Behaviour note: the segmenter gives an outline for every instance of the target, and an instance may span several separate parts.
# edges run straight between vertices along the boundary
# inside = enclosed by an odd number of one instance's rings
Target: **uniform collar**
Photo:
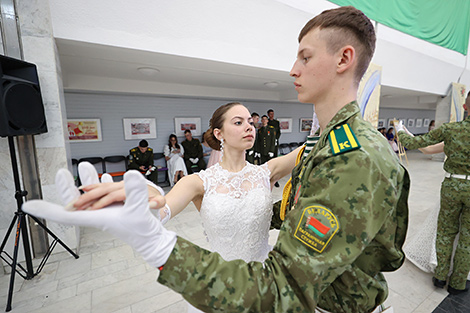
[[[323,131],[329,133],[333,128],[343,123],[353,116],[359,113],[360,111],[359,107],[356,100],[350,102],[340,109],[332,119],[327,125],[326,129]]]

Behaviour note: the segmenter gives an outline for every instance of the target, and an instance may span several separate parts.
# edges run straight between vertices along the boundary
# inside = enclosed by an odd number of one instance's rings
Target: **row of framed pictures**
[[[403,121],[403,125],[407,127],[414,127],[418,128],[423,127],[429,127],[430,121],[431,120],[427,118],[425,119],[421,118],[417,118],[415,119],[411,118],[409,119],[399,119],[397,120]],[[384,119],[379,119],[378,122],[378,128],[387,127],[393,127],[393,120],[395,119],[388,119],[388,123],[386,125],[386,120]]]
[[[102,141],[101,128],[100,119],[68,119],[68,132],[70,142]],[[156,122],[155,118],[123,118],[124,140],[147,139],[152,139],[157,138],[156,126]],[[175,129],[175,135],[179,137],[184,136],[185,129],[190,129],[195,137],[202,135],[201,124],[201,118],[197,117],[174,117]],[[292,132],[292,118],[279,118],[281,133],[288,133]],[[300,132],[309,132],[312,124],[312,118],[300,118]]]
[[[70,142],[98,141],[102,141],[101,128],[100,119],[67,119],[69,138]],[[123,118],[124,140],[149,139],[157,139],[156,122],[155,118]],[[199,136],[202,134],[201,129],[201,118],[197,117],[179,117],[174,119],[175,125],[175,134],[178,136],[184,136],[184,132],[186,129],[190,129],[194,136]]]

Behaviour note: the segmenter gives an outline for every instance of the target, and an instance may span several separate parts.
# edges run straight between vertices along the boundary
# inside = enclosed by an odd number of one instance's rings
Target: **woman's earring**
[[[221,154],[220,158],[222,161],[222,159],[224,152],[224,142],[223,138],[221,138],[220,143],[220,148]]]

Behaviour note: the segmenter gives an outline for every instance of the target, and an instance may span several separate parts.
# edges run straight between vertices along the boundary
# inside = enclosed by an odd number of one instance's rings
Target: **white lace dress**
[[[272,215],[272,201],[270,179],[270,171],[266,163],[260,167],[247,162],[244,168],[239,172],[233,173],[222,168],[219,162],[206,170],[197,173],[203,182],[205,192],[200,211],[204,229],[212,251],[219,253],[224,260],[229,261],[237,259],[241,259],[247,262],[254,261],[262,262],[266,259],[271,248],[268,243],[270,226]],[[202,312],[189,305],[188,312]]]

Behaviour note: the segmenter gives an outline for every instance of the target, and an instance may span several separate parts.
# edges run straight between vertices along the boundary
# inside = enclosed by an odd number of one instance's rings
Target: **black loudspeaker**
[[[0,137],[24,135],[33,135],[47,132],[47,128],[43,103],[40,90],[36,66],[33,64],[0,55],[0,77],[1,81],[0,90]]]

